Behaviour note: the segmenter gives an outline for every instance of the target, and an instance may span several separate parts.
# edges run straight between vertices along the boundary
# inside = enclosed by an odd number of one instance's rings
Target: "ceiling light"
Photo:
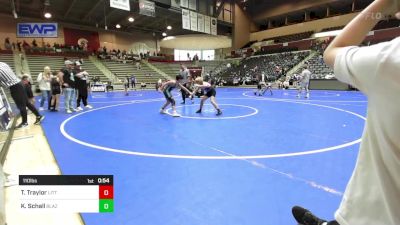
[[[162,35],[164,37],[168,36],[167,35],[167,33],[163,32]]]
[[[133,17],[129,17],[128,20],[130,22],[134,22],[134,18]]]
[[[44,15],[44,17],[48,19],[52,17],[52,14],[48,12],[47,11]]]
[[[116,28],[120,29],[121,27],[121,25],[120,24],[116,24]]]
[[[168,25],[167,28],[169,30],[173,29],[172,28],[172,26]]]

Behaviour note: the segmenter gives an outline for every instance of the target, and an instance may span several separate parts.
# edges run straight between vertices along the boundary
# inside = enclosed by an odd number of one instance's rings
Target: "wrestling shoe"
[[[181,115],[176,112],[173,112],[172,116],[175,117],[180,117]]]
[[[319,218],[314,215],[308,210],[299,206],[294,206],[292,209],[292,213],[296,221],[301,225],[321,225],[326,221]]]

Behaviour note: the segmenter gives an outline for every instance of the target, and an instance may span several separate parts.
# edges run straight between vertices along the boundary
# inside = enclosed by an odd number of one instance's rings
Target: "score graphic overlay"
[[[20,210],[30,212],[56,212],[79,213],[109,213],[114,212],[114,208],[113,175],[19,175],[19,198],[20,202],[19,206]]]

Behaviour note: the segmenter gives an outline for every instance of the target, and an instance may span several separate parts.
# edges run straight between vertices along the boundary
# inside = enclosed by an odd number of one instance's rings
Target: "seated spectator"
[[[106,91],[108,92],[113,91],[113,87],[112,82],[108,81],[106,87]]]
[[[141,82],[141,88],[143,91],[146,87],[147,86],[145,82]]]
[[[5,41],[4,46],[6,50],[11,50],[12,48],[12,46],[8,37],[5,39]]]
[[[38,45],[36,41],[36,40],[35,38],[32,42],[32,47],[36,47],[34,48],[38,47]]]
[[[22,45],[23,49],[27,51],[28,50],[30,50],[30,45],[24,40]]]

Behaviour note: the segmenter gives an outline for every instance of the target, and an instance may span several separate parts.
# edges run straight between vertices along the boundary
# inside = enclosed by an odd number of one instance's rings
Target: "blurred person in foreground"
[[[304,225],[400,225],[400,219],[400,125],[400,106],[398,98],[400,94],[400,38],[398,37],[391,41],[365,47],[358,47],[367,35],[379,21],[395,16],[399,19],[400,15],[399,11],[400,0],[375,0],[346,26],[327,48],[324,54],[324,61],[334,69],[336,78],[355,87],[364,93],[368,98],[367,118],[358,157],[354,171],[345,191],[341,204],[335,214],[335,220],[329,222],[314,215],[310,211],[299,206],[293,207],[292,212],[297,222]]]

